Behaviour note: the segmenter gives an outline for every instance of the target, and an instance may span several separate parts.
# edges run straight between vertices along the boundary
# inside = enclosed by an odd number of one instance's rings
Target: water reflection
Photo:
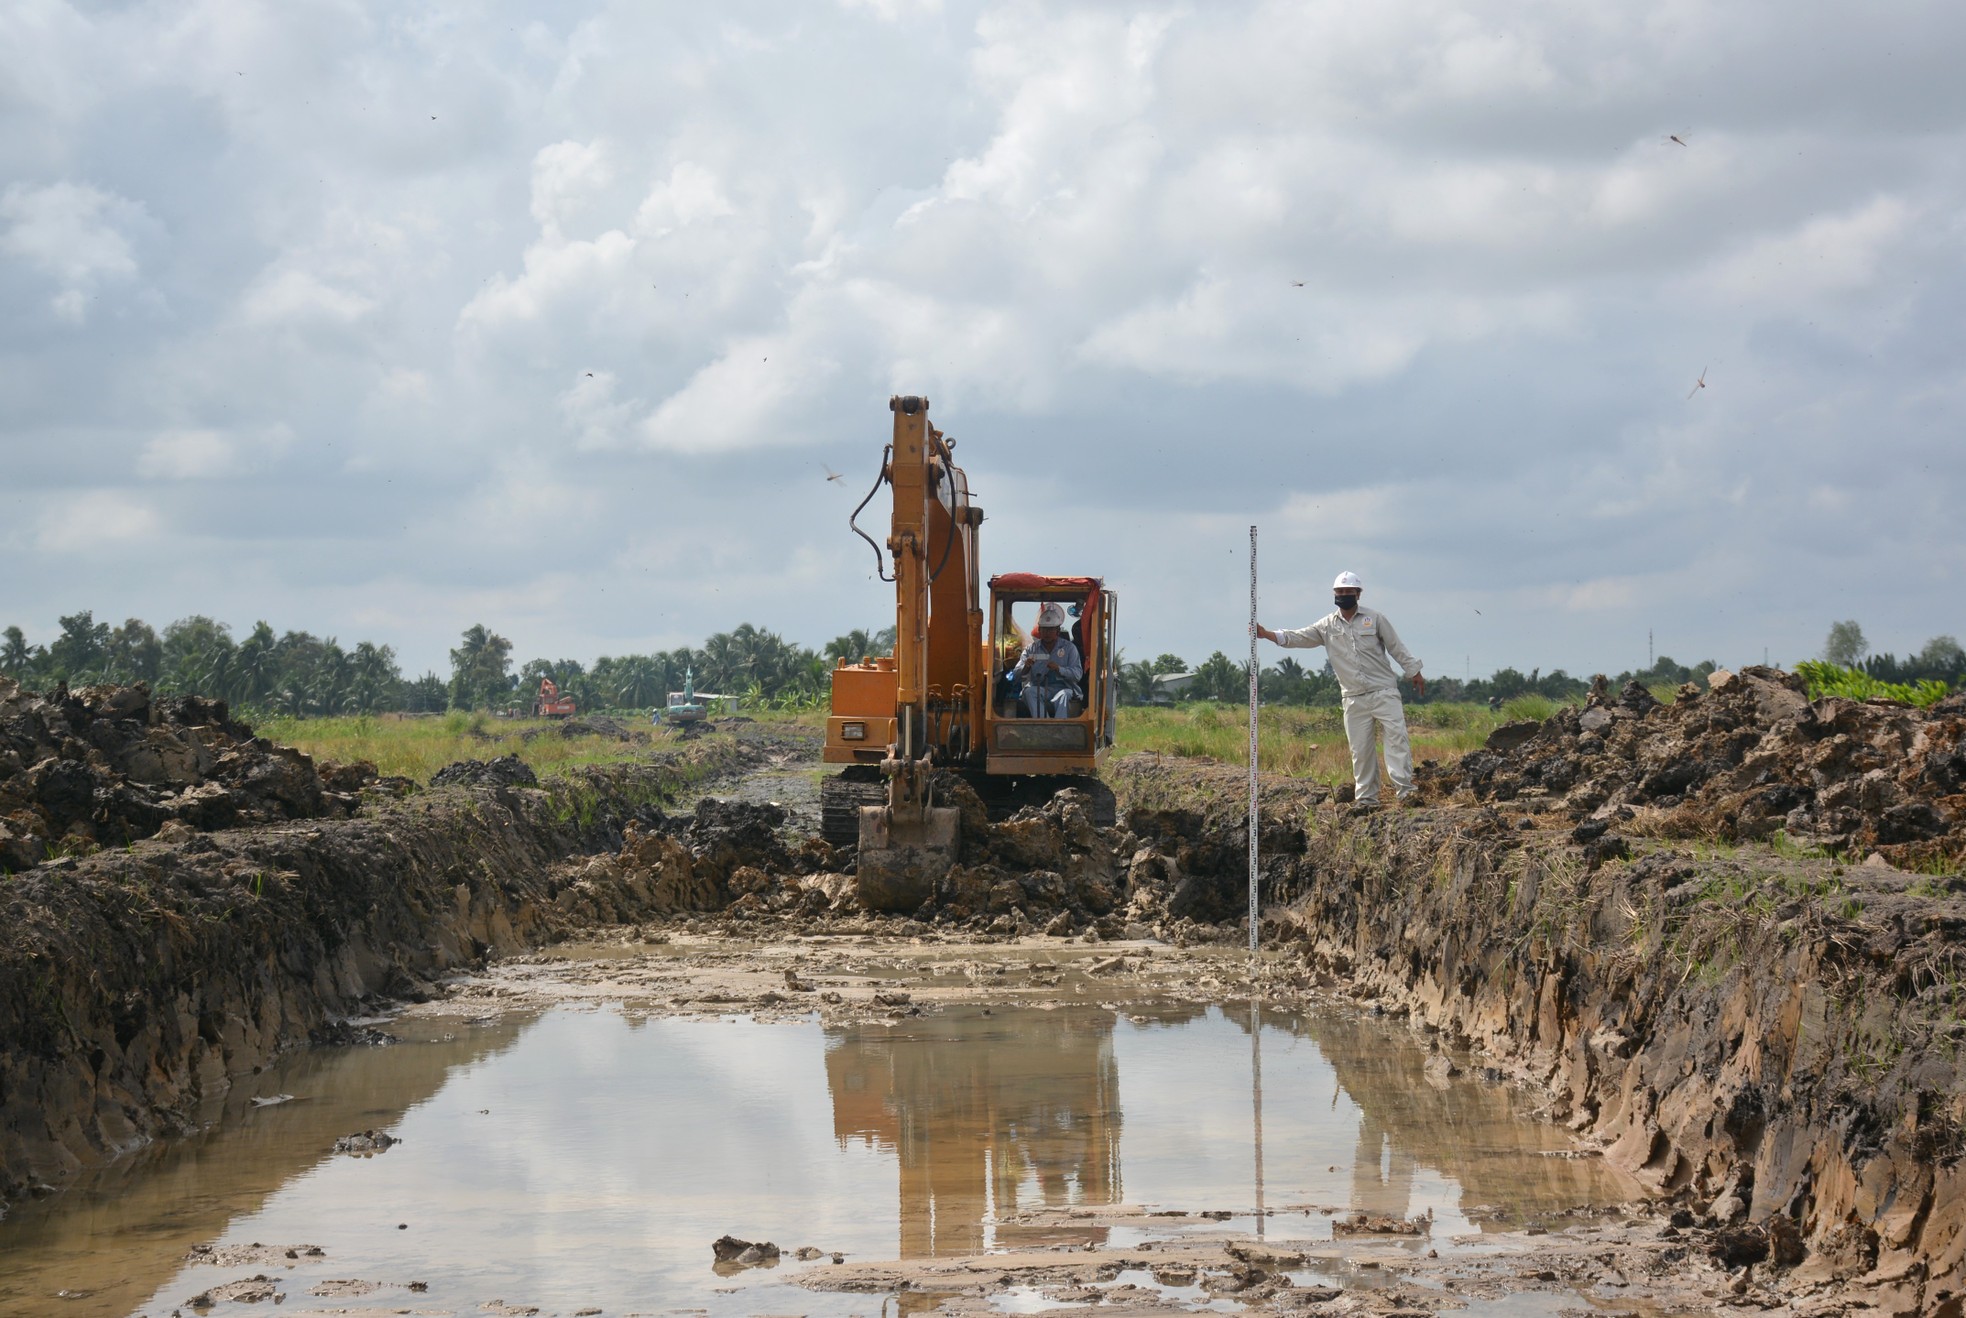
[[[128,1314],[181,1269],[190,1247],[222,1238],[228,1223],[254,1211],[303,1174],[328,1160],[334,1140],[353,1131],[387,1126],[443,1088],[456,1070],[506,1052],[524,1032],[530,1018],[516,1013],[478,1026],[403,1031],[411,1041],[397,1046],[310,1049],[287,1056],[261,1075],[237,1077],[211,1128],[192,1138],[154,1143],[141,1152],[88,1173],[54,1200],[20,1202],[0,1225],[0,1314],[44,1315],[60,1293],[60,1312],[75,1317]],[[257,1105],[279,1094],[296,1096],[289,1101]]]
[[[1235,1214],[1222,1226],[1194,1217],[1152,1223],[1248,1232],[1265,1203],[1283,1216],[1253,1227],[1295,1239],[1322,1234],[1328,1212],[1435,1213],[1437,1237],[1475,1229],[1482,1203],[1519,1215],[1631,1197],[1636,1189],[1595,1162],[1541,1156],[1566,1145],[1562,1132],[1525,1120],[1508,1091],[1467,1082],[1431,1083],[1424,1048],[1372,1021],[1258,1010],[1241,1003],[1228,1010],[1185,1005],[1035,1009],[961,1007],[892,1024],[631,1018],[615,1011],[560,1011],[465,1029],[448,1041],[301,1055],[261,1082],[307,1101],[234,1113],[225,1130],[111,1168],[88,1185],[0,1222],[0,1314],[44,1314],[58,1289],[97,1289],[59,1310],[77,1317],[168,1311],[222,1276],[179,1261],[194,1243],[313,1242],[327,1255],[284,1270],[288,1312],[324,1312],[307,1291],[326,1278],[367,1277],[401,1305],[410,1278],[428,1284],[426,1304],[463,1313],[495,1298],[559,1311],[688,1306],[730,1315],[792,1307],[814,1314],[872,1313],[868,1299],[792,1292],[796,1264],[724,1279],[711,1272],[709,1242],[726,1233],[874,1259],[1107,1242],[1110,1229],[1054,1211],[1126,1205]],[[406,1139],[382,1158],[327,1158],[336,1135],[386,1125]]]
[[[1021,1211],[1139,1203],[1231,1211],[1265,1234],[1269,1201],[1404,1219],[1433,1214],[1441,1236],[1492,1227],[1500,1211],[1520,1215],[1634,1198],[1638,1188],[1595,1161],[1553,1157],[1569,1147],[1564,1133],[1528,1119],[1507,1089],[1429,1074],[1427,1050],[1372,1021],[1267,1010],[1253,1004],[1230,1011],[1181,1005],[1116,1013],[1088,1008],[942,1016],[828,1029],[825,1065],[836,1140],[891,1153],[896,1161],[898,1254],[910,1257],[1107,1240],[1104,1227],[1016,1222]],[[1224,1045],[1239,1036],[1247,1042],[1241,1059]],[[1120,1071],[1128,1075],[1127,1103],[1121,1106]]]
[[[899,1256],[904,1258],[969,1253],[989,1248],[1104,1242],[1105,1229],[1063,1230],[1004,1221],[1021,1210],[1121,1204],[1119,1080],[1109,1013],[1056,1012],[914,1018],[895,1025],[852,1025],[827,1030],[826,1070],[836,1139],[892,1152],[899,1162]]]

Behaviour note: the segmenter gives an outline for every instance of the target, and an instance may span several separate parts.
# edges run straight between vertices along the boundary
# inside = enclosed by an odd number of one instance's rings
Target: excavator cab
[[[1113,743],[1118,691],[1114,671],[1117,598],[1099,579],[1013,574],[991,578],[988,710],[985,719],[988,772],[995,774],[1095,773]],[[1067,621],[1061,632],[1072,640],[1084,673],[1070,692],[1063,719],[1049,713],[1052,701],[1027,701],[1017,666],[1044,604],[1059,604]]]

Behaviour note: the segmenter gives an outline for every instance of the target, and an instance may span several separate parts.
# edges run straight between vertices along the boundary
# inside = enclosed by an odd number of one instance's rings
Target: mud
[[[1423,766],[1417,780],[1427,801],[1477,806],[1504,803],[1519,809],[1614,826],[1618,831],[1664,837],[1759,841],[1781,833],[1788,842],[1862,856],[1873,851],[1904,868],[1966,860],[1966,694],[1920,711],[1885,700],[1808,699],[1801,679],[1769,668],[1749,667],[1735,673],[1716,671],[1705,688],[1689,683],[1665,706],[1635,681],[1614,697],[1600,685],[1584,709],[1565,708],[1543,724],[1513,723],[1491,735],[1488,747],[1449,766]]]
[[[1535,725],[1511,725],[1455,766],[1423,766],[1421,808],[1360,813],[1315,783],[1266,781],[1262,825],[1265,960],[1255,989],[1285,1006],[1337,995],[1408,1021],[1438,1043],[1420,1084],[1448,1083],[1465,1066],[1520,1086],[1674,1213],[1646,1257],[1713,1269],[1717,1295],[1792,1312],[1954,1313],[1966,1288],[1966,1084],[1959,1072],[1966,934],[1966,706],[1956,699],[1927,710],[1806,697],[1786,674],[1751,667],[1662,706],[1635,686]],[[196,1130],[244,1075],[380,1002],[484,991],[471,973],[496,958],[571,990],[533,948],[601,930],[630,950],[716,939],[796,948],[804,938],[1066,942],[1084,952],[1076,967],[1023,970],[1024,984],[974,984],[975,966],[943,968],[984,996],[1113,978],[1214,1000],[1250,987],[1194,950],[1241,943],[1247,877],[1241,769],[1146,755],[1116,762],[1108,776],[1126,808],[1119,828],[1095,827],[1087,797],[1069,792],[998,824],[954,783],[937,792],[964,812],[960,861],[908,918],[860,910],[850,855],[810,835],[808,816],[758,796],[669,811],[703,774],[743,766],[796,776],[802,748],[720,734],[690,743],[698,762],[618,766],[531,786],[491,766],[459,770],[464,783],[410,796],[254,740],[219,707],[112,690],[33,697],[0,687],[2,839],[33,864],[0,892],[0,1196],[40,1193],[159,1136]],[[640,951],[625,959],[668,1010],[904,1018],[925,1009],[920,984],[828,984],[817,962],[775,965],[782,982],[721,984],[706,957],[679,973]],[[1097,1269],[1016,1285],[1108,1288],[1132,1261],[1106,1257]],[[1259,1288],[1234,1259],[1192,1263],[1224,1295]]]
[[[231,718],[226,703],[186,695],[154,700],[146,686],[58,689],[44,696],[24,691],[11,679],[0,677],[0,872],[19,872],[56,857],[129,844],[174,826],[181,833],[300,819],[346,818],[359,808],[361,790],[377,783],[373,765],[317,765],[303,752],[272,744]]]

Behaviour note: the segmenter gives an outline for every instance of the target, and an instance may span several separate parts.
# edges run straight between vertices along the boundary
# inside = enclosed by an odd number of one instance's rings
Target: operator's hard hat
[[[1362,591],[1363,585],[1362,581],[1356,573],[1345,571],[1338,575],[1333,584],[1333,590],[1349,589]]]
[[[1036,625],[1040,627],[1063,627],[1065,615],[1062,605],[1052,602],[1043,605],[1039,613]]]

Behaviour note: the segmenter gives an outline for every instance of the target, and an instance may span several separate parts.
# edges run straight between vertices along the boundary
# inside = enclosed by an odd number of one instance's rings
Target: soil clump
[[[1966,694],[1920,710],[1887,700],[1809,699],[1801,678],[1767,667],[1713,672],[1705,689],[1689,682],[1665,705],[1634,680],[1613,696],[1599,679],[1585,708],[1564,708],[1540,724],[1520,723],[1499,728],[1484,748],[1450,765],[1422,765],[1416,779],[1427,802],[1476,806],[1509,803],[1518,809],[1658,837],[1761,841],[1780,833],[1788,842],[1843,853],[1877,853],[1900,868],[1966,860]]]
[[[145,684],[55,690],[44,695],[27,692],[11,679],[0,677],[0,871],[20,872],[50,859],[149,838],[172,825],[199,832],[289,820],[346,818],[360,807],[360,791],[377,780],[373,765],[318,765],[304,753],[257,737],[250,727],[233,719],[225,703],[188,695],[154,699]]]

